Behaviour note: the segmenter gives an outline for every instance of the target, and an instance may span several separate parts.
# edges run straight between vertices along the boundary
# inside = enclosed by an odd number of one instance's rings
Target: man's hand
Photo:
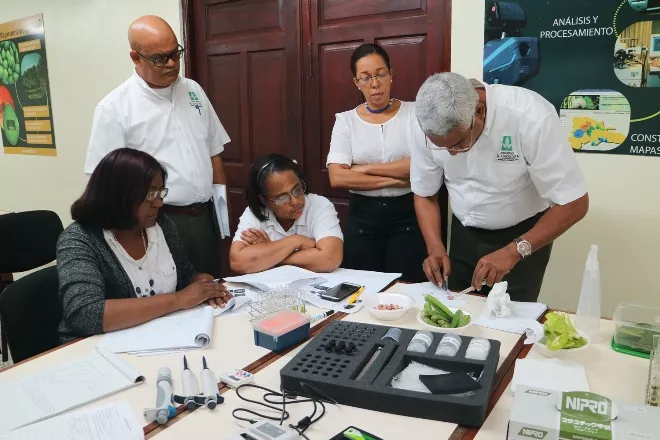
[[[517,252],[514,244],[510,244],[481,258],[477,264],[473,273],[472,286],[476,291],[480,291],[484,280],[487,285],[492,287],[495,283],[500,282],[507,273],[520,261],[521,257]]]
[[[451,271],[450,261],[446,250],[442,249],[439,249],[432,252],[423,262],[423,269],[428,279],[435,285],[442,286],[446,282]]]
[[[271,241],[269,237],[265,232],[258,229],[251,228],[241,233],[241,240],[248,245],[267,243]]]

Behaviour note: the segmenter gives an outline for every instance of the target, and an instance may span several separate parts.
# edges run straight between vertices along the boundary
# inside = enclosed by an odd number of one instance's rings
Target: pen
[[[245,295],[240,295],[245,293],[245,289],[241,288],[237,289],[227,289],[227,291],[231,293],[235,296],[243,296]],[[220,278],[208,281],[209,283],[213,283],[226,282],[222,279]]]
[[[348,304],[353,304],[357,300],[361,293],[365,290],[364,286],[361,286],[359,290],[350,297],[348,301]]]
[[[334,313],[334,310],[329,310],[325,312],[314,316],[310,319],[310,322],[315,322],[331,315]]]

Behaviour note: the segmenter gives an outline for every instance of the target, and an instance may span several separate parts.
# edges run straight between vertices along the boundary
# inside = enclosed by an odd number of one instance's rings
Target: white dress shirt
[[[272,242],[293,235],[301,235],[313,239],[317,242],[327,237],[336,237],[343,240],[343,236],[336,211],[333,204],[325,197],[314,194],[306,194],[305,199],[305,204],[302,215],[297,219],[289,230],[285,231],[277,220],[273,212],[267,207],[265,211],[268,217],[267,221],[260,221],[247,207],[241,216],[237,230],[232,241],[241,241],[241,233],[251,228],[264,231],[269,237]]]
[[[327,164],[342,164],[346,166],[380,163],[388,163],[411,157],[411,146],[416,130],[420,130],[416,117],[414,103],[401,101],[401,105],[397,113],[389,120],[381,124],[370,123],[363,120],[358,114],[356,109],[336,114],[336,120],[332,133],[329,153],[327,159]],[[350,191],[354,193],[372,197],[399,196],[412,192],[409,188],[384,188],[370,191]]]
[[[138,260],[133,259],[115,238],[111,231],[103,230],[104,237],[131,281],[133,285],[133,290],[137,297],[147,297],[152,289],[157,294],[175,292],[177,284],[177,273],[176,266],[160,225],[156,225],[146,230],[147,240],[147,251],[144,257]],[[149,280],[153,280],[153,286],[150,286]]]
[[[125,147],[141,150],[155,157],[168,171],[167,187],[170,191],[164,203],[180,206],[209,201],[212,195],[213,172],[210,158],[222,152],[230,139],[202,88],[193,80],[180,78],[168,89],[156,90],[149,87],[145,81],[135,72],[130,78],[105,97],[96,107],[84,171],[90,175],[102,158],[115,149]]]
[[[564,205],[586,195],[587,188],[565,131],[561,125],[555,109],[550,103],[535,92],[523,88],[500,85],[486,85],[487,112],[485,126],[482,134],[471,150],[452,156],[445,150],[434,150],[426,146],[424,135],[420,134],[416,140],[411,159],[411,184],[413,192],[419,196],[428,197],[434,195],[444,182],[447,187],[451,209],[463,225],[492,230],[513,226],[555,204]]]

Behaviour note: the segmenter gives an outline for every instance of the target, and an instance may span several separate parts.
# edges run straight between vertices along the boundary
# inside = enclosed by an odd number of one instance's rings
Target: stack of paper
[[[11,381],[3,381],[0,385],[0,434],[40,421],[139,384],[145,379],[128,364],[114,354],[102,348],[98,348],[91,355],[62,364],[55,365],[40,372]]]
[[[536,330],[540,325],[538,321],[540,317],[547,309],[547,305],[540,303],[536,303],[518,302],[512,301],[510,306],[511,312],[510,316],[501,318],[484,314],[479,317],[474,324],[484,327],[518,334],[525,334],[527,330],[531,329]]]
[[[211,306],[201,306],[196,308],[171,314],[134,327],[109,333],[102,338],[98,346],[111,350],[117,353],[144,354],[159,354],[192,349],[206,348],[210,343],[215,312]],[[219,314],[223,309],[217,309]]]
[[[140,440],[144,439],[143,431],[131,409],[130,405],[125,401],[93,408],[77,411],[56,417],[0,435],[0,440]]]
[[[543,389],[550,387],[554,390],[566,392],[573,391],[590,391],[585,369],[581,365],[574,362],[564,361],[553,359],[538,360],[534,359],[518,359],[515,364],[513,377],[511,383],[511,390],[514,394],[517,386],[520,385],[536,387]]]

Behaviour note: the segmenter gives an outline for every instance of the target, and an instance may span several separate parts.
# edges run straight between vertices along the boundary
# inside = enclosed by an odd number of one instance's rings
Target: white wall
[[[179,0],[22,0],[0,8],[0,23],[42,13],[44,18],[46,46],[57,153],[57,157],[6,155],[0,151],[0,211],[19,211],[37,209],[48,209],[58,213],[66,226],[71,221],[69,210],[71,203],[82,193],[86,181],[83,168],[94,108],[103,97],[132,74],[132,63],[128,55],[127,28],[133,20],[145,14],[159,15],[169,22],[179,37],[180,21]]]
[[[619,302],[625,301],[660,307],[660,288],[659,275],[656,271],[660,256],[660,198],[656,189],[660,187],[660,159],[652,157],[640,157],[613,155],[578,154],[578,159],[589,188],[590,210],[586,218],[556,241],[541,293],[541,300],[556,308],[571,311],[576,310],[584,265],[590,244],[598,244],[601,270],[602,298],[601,310],[603,315],[611,316]],[[484,0],[452,0],[452,70],[467,76],[482,78]]]

